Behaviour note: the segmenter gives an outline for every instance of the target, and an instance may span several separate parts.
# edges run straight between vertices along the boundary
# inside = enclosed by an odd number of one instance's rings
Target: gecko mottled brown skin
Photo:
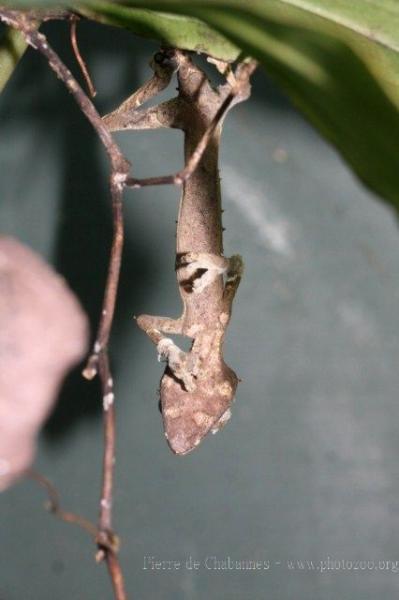
[[[218,154],[222,120],[217,120],[223,104],[228,108],[248,98],[250,91],[249,77],[253,69],[244,64],[239,65],[234,74],[228,65],[215,63],[227,72],[227,82],[214,89],[205,75],[187,53],[175,50],[165,50],[156,54],[152,62],[154,77],[112,113],[103,118],[111,131],[165,127],[180,128],[184,133],[184,150],[186,165],[194,155],[200,158],[193,172],[184,180],[177,224],[176,263],[177,280],[183,305],[182,316],[176,319],[146,315],[139,316],[136,321],[156,345],[159,354],[167,363],[160,385],[161,408],[166,439],[174,454],[183,455],[195,449],[209,431],[217,432],[230,417],[230,410],[239,380],[234,372],[223,360],[223,344],[226,328],[230,320],[233,300],[242,275],[243,263],[239,256],[223,257],[220,186],[218,167]],[[157,106],[139,110],[138,106],[167,86],[174,72],[178,74],[178,96]],[[183,352],[168,335],[185,335],[192,340],[191,350]],[[208,131],[208,138],[199,155],[199,144]]]

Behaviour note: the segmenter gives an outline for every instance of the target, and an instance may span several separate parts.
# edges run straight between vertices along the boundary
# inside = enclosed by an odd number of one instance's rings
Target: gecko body
[[[157,346],[158,355],[167,362],[160,386],[160,402],[166,439],[174,454],[183,455],[193,450],[210,431],[217,432],[228,420],[239,378],[223,359],[223,340],[231,315],[232,302],[242,275],[243,265],[240,256],[223,257],[220,184],[218,169],[218,157],[221,122],[212,130],[212,124],[222,103],[231,95],[231,80],[215,89],[210,83],[202,70],[193,62],[188,54],[178,51],[164,51],[164,72],[162,53],[157,54],[155,75],[146,88],[132,96],[118,109],[104,118],[111,130],[168,127],[182,128],[184,134],[184,150],[186,165],[195,152],[206,131],[212,132],[195,169],[183,183],[177,224],[176,245],[176,274],[183,307],[182,316],[177,319],[147,315],[137,317],[137,323]],[[178,85],[178,97],[144,111],[135,110],[141,97],[147,98],[156,84],[162,90],[170,79],[172,71],[177,71]],[[176,344],[170,335],[184,335],[192,340],[191,349],[185,353]],[[241,94],[237,93],[231,105],[247,98],[249,94],[248,77]]]

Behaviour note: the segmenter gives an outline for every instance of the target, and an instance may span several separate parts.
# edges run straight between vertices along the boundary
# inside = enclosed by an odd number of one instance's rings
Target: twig
[[[126,599],[123,576],[117,556],[119,541],[113,533],[112,522],[113,487],[115,455],[115,417],[113,383],[107,353],[103,352],[99,357],[99,372],[102,384],[103,398],[103,406],[105,415],[103,469],[103,478],[99,520],[100,526],[100,533],[97,539],[99,550],[97,557],[98,561],[106,559],[108,569],[114,589],[115,596],[118,600]]]
[[[107,279],[103,302],[102,315],[100,321],[93,352],[92,353],[83,372],[84,377],[89,380],[93,379],[97,373],[101,354],[106,354],[109,339],[112,326],[115,308],[124,238],[124,229],[122,203],[123,183],[119,182],[117,176],[111,174],[111,188],[113,219],[113,238],[110,256]]]
[[[103,144],[110,160],[114,177],[119,175],[119,183],[123,182],[129,170],[130,165],[123,155],[118,146],[114,141],[111,135],[93,104],[87,96],[70,71],[61,60],[53,49],[49,45],[45,36],[34,29],[34,22],[30,19],[28,14],[18,11],[2,8],[0,11],[0,20],[22,32],[28,44],[45,56],[50,66],[57,76],[64,84],[74,97],[80,108],[95,129]]]
[[[104,551],[110,552],[115,555],[119,548],[119,539],[111,529],[106,532],[99,530],[95,524],[81,516],[71,512],[63,510],[60,503],[59,494],[55,486],[42,474],[33,468],[29,468],[25,473],[26,477],[30,478],[41,486],[46,491],[48,498],[45,508],[57,517],[65,522],[76,525],[89,533],[99,548],[96,557],[97,562],[104,559]],[[121,575],[117,572],[116,578],[118,581],[118,587],[120,587]],[[115,562],[113,559],[112,564],[113,571],[118,570],[115,566]],[[124,598],[120,594],[117,598]]]
[[[82,72],[84,78],[87,86],[90,97],[93,98],[96,96],[97,92],[95,88],[90,75],[86,64],[80,52],[77,39],[77,23],[79,19],[76,14],[72,14],[71,17],[70,34],[70,38],[73,51],[76,59]]]
[[[123,241],[122,193],[130,165],[121,152],[91,101],[71,73],[48,43],[44,35],[35,31],[33,19],[27,13],[1,8],[0,13],[0,20],[20,31],[24,36],[28,44],[43,54],[54,71],[74,97],[81,110],[92,124],[105,148],[111,164],[110,186],[111,190],[114,228],[114,233],[103,305],[103,310],[93,354],[85,371],[85,377],[92,378],[96,374],[98,365],[104,396],[104,435],[105,441],[103,465],[103,488],[101,497],[99,523],[96,539],[99,550],[97,558],[106,561],[113,587],[116,600],[127,600],[123,577],[117,554],[117,537],[112,530],[112,494],[115,442],[115,425],[114,408],[106,403],[110,401],[112,385],[112,379],[108,363],[107,348],[113,319],[120,269]],[[64,518],[72,516],[62,511]],[[74,515],[71,522],[77,522]]]
[[[48,501],[46,508],[57,517],[66,522],[75,524],[86,531],[96,540],[98,534],[98,530],[95,524],[76,514],[62,509],[60,503],[58,491],[50,481],[43,475],[34,469],[28,469],[25,475],[40,485],[46,492],[48,496]]]
[[[99,371],[102,383],[103,399],[103,407],[105,412],[109,414],[104,431],[106,450],[103,457],[104,463],[103,471],[104,475],[102,489],[102,494],[100,504],[100,520],[104,530],[110,530],[112,525],[112,501],[113,479],[113,467],[115,459],[115,417],[114,402],[113,381],[111,376],[108,356],[104,353],[101,353],[99,363]]]

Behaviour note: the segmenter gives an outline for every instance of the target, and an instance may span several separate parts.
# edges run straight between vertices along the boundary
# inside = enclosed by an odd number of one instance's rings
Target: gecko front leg
[[[158,343],[157,347],[160,358],[164,358],[167,362],[168,367],[176,379],[182,382],[184,387],[187,392],[193,392],[196,388],[196,374],[197,372],[196,363],[193,359],[192,355],[183,351],[169,338],[164,338]]]
[[[136,319],[138,325],[150,338],[156,345],[159,358],[166,360],[169,368],[175,378],[180,381],[188,392],[194,391],[196,387],[196,362],[190,353],[182,351],[175,343],[172,339],[163,335],[165,333],[180,335],[183,334],[183,324],[182,319],[175,319],[146,315],[142,315]]]

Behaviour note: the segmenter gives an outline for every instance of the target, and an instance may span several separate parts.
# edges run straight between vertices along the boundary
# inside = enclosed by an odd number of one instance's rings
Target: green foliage
[[[6,27],[4,32],[0,39],[0,91],[3,89],[25,51],[27,45],[22,35],[17,31]]]
[[[134,8],[105,0],[88,1],[85,6],[79,5],[79,12],[90,18],[104,23],[123,27],[141,36],[157,40],[170,46],[197,52],[202,52],[229,61],[236,59],[239,54],[240,50],[225,38],[199,19],[168,13],[164,13],[146,9]]]
[[[105,0],[87,0],[79,5],[79,10],[95,20],[124,27],[138,34],[151,37],[169,45],[206,53],[225,60],[235,60],[240,50],[258,59],[268,73],[286,92],[297,106],[328,140],[332,142],[363,182],[399,210],[399,170],[396,158],[396,141],[399,137],[399,3],[395,0],[366,0],[349,2],[345,0],[166,0],[128,0],[122,5]]]
[[[399,88],[397,78],[399,63],[399,4],[394,0],[354,2],[349,3],[345,0],[254,0],[247,2],[240,0],[154,0],[131,0],[129,4],[135,7],[143,6],[171,11],[200,19],[230,40],[237,46],[260,61],[267,71],[325,137],[333,143],[363,182],[399,209],[399,172],[395,148],[399,133]],[[209,48],[208,52],[217,55],[217,48]]]

